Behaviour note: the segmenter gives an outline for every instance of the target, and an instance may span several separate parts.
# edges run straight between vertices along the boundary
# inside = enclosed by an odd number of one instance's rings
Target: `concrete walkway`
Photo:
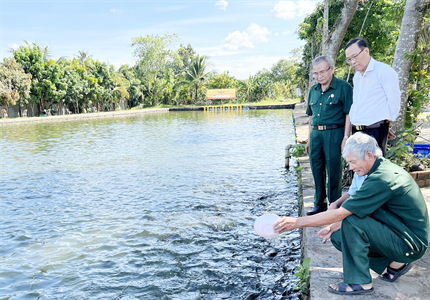
[[[425,256],[413,264],[412,269],[405,275],[393,283],[386,282],[378,278],[378,274],[372,272],[373,282],[375,293],[367,296],[343,296],[330,293],[327,290],[329,284],[342,281],[342,259],[341,252],[334,248],[330,242],[323,244],[317,235],[318,231],[323,227],[303,228],[304,257],[311,257],[311,262],[310,267],[311,271],[310,276],[310,295],[311,299],[322,299],[326,300],[347,299],[389,299],[426,300],[430,299],[430,251],[427,252]],[[304,214],[313,208],[314,184],[308,157],[301,157],[300,164],[303,168],[302,172],[303,206],[302,214]],[[306,141],[308,137],[308,118],[304,113],[304,109],[303,104],[297,104],[294,113],[296,128],[297,141]],[[430,211],[430,187],[421,188],[428,208]],[[430,133],[425,131],[423,136],[430,137]]]
[[[110,118],[117,117],[124,117],[143,114],[154,113],[168,113],[170,108],[156,108],[154,109],[145,109],[133,110],[113,111],[109,112],[89,113],[77,114],[61,115],[45,117],[34,117],[18,118],[14,118],[0,119],[0,126],[4,125],[13,124],[36,123],[43,123],[60,122],[77,120],[92,119]]]

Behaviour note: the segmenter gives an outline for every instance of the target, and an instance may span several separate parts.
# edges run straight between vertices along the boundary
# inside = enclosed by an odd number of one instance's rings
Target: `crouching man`
[[[362,133],[356,133],[348,139],[343,152],[343,157],[348,161],[350,168],[359,176],[368,175],[359,190],[349,198],[336,203],[337,208],[312,216],[296,218],[288,217],[283,217],[274,224],[274,231],[280,233],[303,227],[331,225],[320,231],[319,236],[325,240],[330,238],[334,246],[342,252],[344,281],[329,286],[329,292],[340,294],[373,294],[372,279],[369,268],[379,274],[382,280],[392,282],[411,269],[411,263],[422,257],[428,248],[429,240],[429,219],[426,205],[418,185],[406,171],[382,157],[382,153],[374,138]]]

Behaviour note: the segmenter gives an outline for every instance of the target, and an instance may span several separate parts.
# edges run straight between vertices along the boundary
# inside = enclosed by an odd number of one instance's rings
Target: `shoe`
[[[330,287],[329,285],[328,290],[328,291],[335,294],[348,295],[370,294],[374,293],[374,288],[372,287],[371,289],[365,290],[358,284],[347,284],[343,282],[339,282],[338,284],[337,282],[338,290],[336,290]],[[348,286],[353,290],[351,291],[345,291]]]
[[[310,211],[305,214],[309,216],[313,215],[323,212],[327,210],[327,206],[328,205],[324,204],[323,205],[315,207],[315,208]]]
[[[394,282],[398,278],[403,275],[407,273],[411,268],[411,263],[407,264],[404,265],[404,266],[398,269],[395,269],[388,266],[387,268],[387,272],[381,275],[380,278],[385,281],[392,282]],[[392,275],[393,275],[393,277],[389,276]]]

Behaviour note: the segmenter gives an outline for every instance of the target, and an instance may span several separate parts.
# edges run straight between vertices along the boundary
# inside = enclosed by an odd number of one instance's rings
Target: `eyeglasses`
[[[330,66],[327,70],[319,71],[321,72],[316,72],[312,73],[313,77],[316,78],[320,76],[322,76],[326,74],[330,69],[331,68]]]
[[[351,64],[353,62],[351,61],[356,61],[357,57],[362,53],[365,48],[363,48],[358,54],[354,55],[351,57],[346,59],[345,61],[347,64]]]

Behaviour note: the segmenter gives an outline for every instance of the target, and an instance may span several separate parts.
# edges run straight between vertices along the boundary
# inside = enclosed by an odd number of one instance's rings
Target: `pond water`
[[[294,299],[298,297],[293,290],[296,280],[293,273],[300,261],[300,232],[285,233],[275,239],[266,239],[256,235],[253,229],[254,219],[266,212],[297,216],[298,189],[295,171],[284,169],[285,145],[294,143],[294,130],[291,110],[252,110],[226,113],[182,112],[158,113],[123,118],[84,120],[54,123],[10,125],[0,127],[0,299]]]

